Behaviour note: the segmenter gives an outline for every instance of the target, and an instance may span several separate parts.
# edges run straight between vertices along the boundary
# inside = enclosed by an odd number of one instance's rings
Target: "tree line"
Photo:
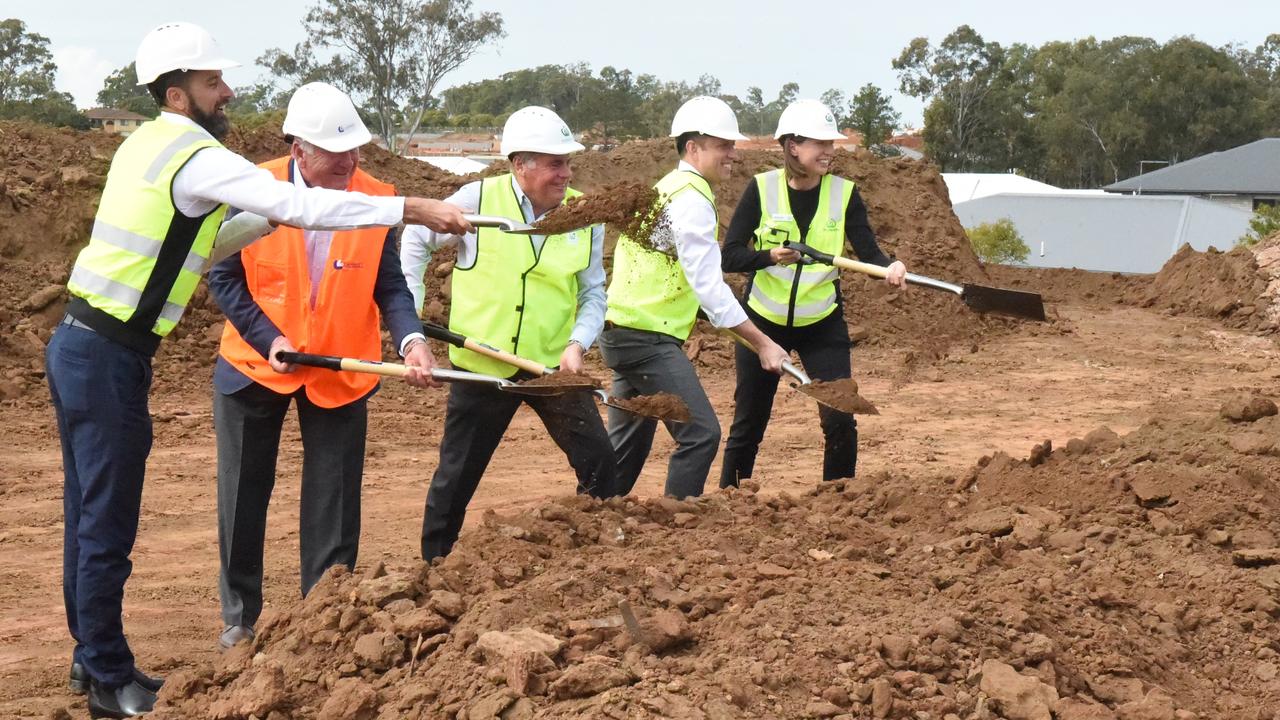
[[[925,102],[923,137],[927,157],[946,171],[1013,171],[1062,187],[1097,187],[1137,174],[1144,161],[1172,163],[1280,133],[1280,34],[1271,34],[1261,45],[1213,47],[1188,36],[1162,43],[1140,36],[1053,42],[1038,46],[989,42],[965,24],[934,44],[924,37],[914,38],[892,62],[903,94]],[[238,88],[229,112],[242,124],[276,121],[294,87],[313,80],[329,81],[352,94],[370,126],[393,149],[420,128],[495,128],[517,108],[534,103],[552,108],[595,143],[664,136],[677,106],[698,93],[720,96],[735,109],[744,133],[770,135],[782,110],[800,94],[797,82],[786,83],[770,98],[761,87],[750,87],[742,97],[725,92],[720,80],[708,74],[693,82],[663,80],[654,75],[608,65],[596,71],[585,63],[527,68],[441,90],[442,80],[485,47],[496,44],[506,35],[500,14],[474,11],[470,0],[317,0],[302,20],[305,40],[290,49],[271,48],[256,59],[267,71],[257,83]],[[22,117],[51,124],[88,126],[69,95],[54,89],[55,65],[45,37],[28,31],[20,19],[0,21],[0,118]],[[868,83],[855,90],[830,89],[820,96],[834,111],[841,126],[859,131],[868,147],[891,153],[885,142],[899,127],[900,117],[882,89]],[[97,103],[148,114],[156,110],[144,88],[135,87],[132,62],[106,78]]]
[[[1138,174],[1143,161],[1174,163],[1280,133],[1280,34],[1272,34],[1255,49],[1234,45],[1216,48],[1187,36],[1161,43],[1143,37],[1092,38],[1034,46],[987,42],[967,24],[956,29],[935,46],[923,37],[914,39],[893,62],[903,93],[926,102],[923,133],[927,155],[945,171],[1014,171],[1062,187],[1098,187]]]

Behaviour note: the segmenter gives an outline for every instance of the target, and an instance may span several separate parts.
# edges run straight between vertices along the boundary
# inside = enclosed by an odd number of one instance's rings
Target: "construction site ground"
[[[600,502],[574,497],[571,471],[530,410],[518,412],[479,489],[456,553],[436,567],[417,562],[423,501],[437,457],[445,394],[387,381],[371,403],[360,563],[352,574],[333,573],[303,602],[298,589],[298,499],[302,449],[295,419],[285,425],[265,558],[266,609],[255,644],[220,656],[211,370],[218,320],[203,295],[157,359],[151,406],[155,431],[125,607],[125,628],[141,669],[169,676],[156,718],[588,718],[1032,718],[1036,720],[1238,718],[1270,720],[1280,714],[1280,415],[1280,356],[1266,253],[1181,254],[1156,278],[980,266],[959,243],[934,172],[869,160],[884,185],[908,176],[899,214],[880,212],[883,242],[918,272],[1044,292],[1050,323],[970,319],[956,299],[922,289],[892,294],[869,280],[846,280],[855,377],[882,414],[861,418],[858,478],[820,484],[822,440],[812,400],[781,387],[752,483],[738,491],[717,492],[718,462],[699,502],[660,498],[671,441],[663,431],[632,498]],[[5,431],[0,507],[0,717],[82,718],[86,704],[65,687],[70,651],[61,595],[62,477],[58,438],[39,366],[75,241],[51,234],[53,249],[34,250],[13,235],[4,236],[0,425]],[[732,416],[732,346],[702,327],[687,346],[723,424]],[[0,220],[29,217],[41,202],[21,185],[57,187],[85,182],[65,169],[52,180],[10,174],[0,193]],[[79,206],[31,227],[83,226],[92,213]],[[643,625],[634,633],[620,618],[619,601],[629,602]],[[432,291],[448,301],[438,264]],[[867,196],[874,223],[883,197]],[[592,374],[608,377],[592,352]]]

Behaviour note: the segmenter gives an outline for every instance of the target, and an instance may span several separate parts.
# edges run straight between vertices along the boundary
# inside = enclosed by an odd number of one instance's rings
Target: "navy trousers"
[[[64,540],[63,591],[69,630],[76,643],[74,659],[84,665],[91,677],[106,687],[119,687],[131,681],[135,662],[122,629],[123,588],[132,568],[130,556],[137,532],[146,461],[152,445],[152,429],[147,400],[152,379],[151,359],[85,328],[63,324],[56,329],[46,351],[47,376],[60,434],[64,471]]]

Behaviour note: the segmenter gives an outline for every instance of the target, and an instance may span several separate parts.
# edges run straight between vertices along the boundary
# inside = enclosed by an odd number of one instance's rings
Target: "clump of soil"
[[[687,423],[691,417],[688,405],[678,396],[670,393],[660,392],[650,395],[639,395],[629,398],[611,397],[610,403],[624,409],[646,417],[650,417],[678,423]]]
[[[1239,246],[1225,253],[1212,248],[1202,253],[1184,244],[1153,278],[1148,288],[1130,293],[1127,300],[1141,307],[1163,309],[1174,314],[1183,314],[1220,319],[1226,326],[1263,332],[1279,332],[1273,307],[1276,298],[1270,295],[1268,289],[1273,279],[1272,272],[1280,276],[1280,266],[1264,274],[1253,249]],[[1264,252],[1269,248],[1263,244],[1259,249]]]
[[[1279,707],[1280,653],[1276,647],[1280,498],[1266,489],[1280,473],[1280,416],[1238,422],[1208,414],[1186,418],[1155,418],[1125,436],[1102,427],[1059,448],[1041,442],[1023,459],[1001,453],[983,458],[963,477],[921,475],[913,468],[819,484],[801,496],[783,492],[766,498],[755,483],[695,500],[565,497],[508,517],[488,512],[442,562],[354,575],[335,568],[305,598],[261,624],[257,640],[206,665],[170,674],[153,717],[471,718],[964,717],[1190,717],[1271,718]],[[632,607],[642,631],[634,638],[619,610]]]
[[[634,182],[621,182],[569,200],[563,205],[554,209],[534,225],[541,233],[558,234],[600,223],[611,225],[620,233],[651,249],[656,249],[652,237],[668,225],[665,216],[658,214],[658,193],[653,187]],[[674,249],[667,243],[660,251],[674,256]]]
[[[850,378],[832,381],[826,381],[816,380],[811,383],[797,386],[800,391],[827,406],[839,411],[851,414],[868,414],[875,415],[880,414],[875,405],[859,394],[857,382]]]
[[[566,371],[561,370],[522,381],[518,384],[523,386],[538,387],[565,387],[582,388],[587,387],[595,389],[603,387],[602,383],[595,378],[585,373]]]

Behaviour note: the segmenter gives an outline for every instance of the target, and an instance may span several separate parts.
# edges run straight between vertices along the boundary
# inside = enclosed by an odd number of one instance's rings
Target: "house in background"
[[[1228,150],[1204,155],[1104,187],[1108,193],[1140,195],[1167,195],[1194,196],[1234,207],[1251,213],[1262,205],[1274,205],[1280,202],[1280,138],[1267,138]]]
[[[85,112],[85,116],[89,119],[91,128],[103,130],[109,133],[127,136],[144,123],[152,119],[146,116],[126,110],[111,108],[95,108]]]

